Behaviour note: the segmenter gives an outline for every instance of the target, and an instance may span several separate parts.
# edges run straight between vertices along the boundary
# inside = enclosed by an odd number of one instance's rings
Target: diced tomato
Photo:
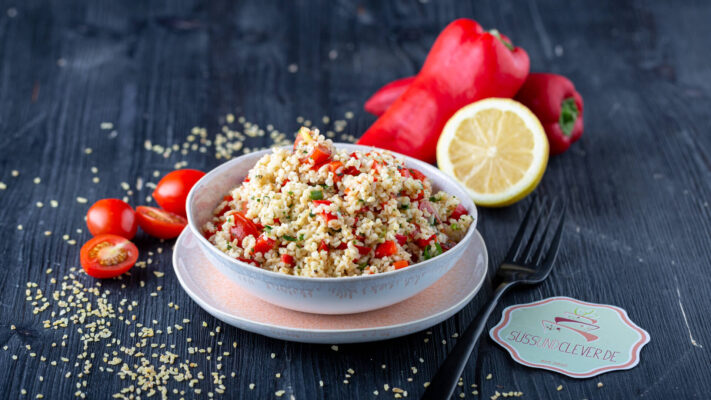
[[[283,254],[281,257],[281,261],[288,266],[291,267],[294,265],[294,257],[288,254]]]
[[[416,195],[412,196],[410,196],[411,201],[419,201],[423,199],[424,197],[424,191],[420,190]]]
[[[327,200],[313,200],[312,202],[316,205],[325,205],[327,206],[332,204],[332,202]]]
[[[415,240],[416,244],[421,248],[425,248],[426,247],[436,238],[436,234],[433,234],[433,235],[426,239],[421,239],[423,238],[417,239]]]
[[[398,169],[400,173],[403,178],[411,178],[412,176],[412,175],[409,170],[410,169],[404,168],[398,168]]]
[[[250,178],[248,177],[246,177],[243,181],[243,183],[247,183],[250,182]]]
[[[328,223],[329,221],[337,219],[337,216],[330,212],[325,211],[321,211],[320,214],[323,219],[324,217],[325,222]]]
[[[359,169],[357,167],[353,166],[349,166],[343,170],[343,173],[346,175],[356,176],[360,174],[361,173]]]
[[[249,259],[241,257],[237,257],[238,260],[255,266],[258,267],[260,266],[258,262],[252,259]]]
[[[400,260],[393,263],[393,265],[396,270],[404,268],[408,266],[409,265],[408,261],[404,260]]]
[[[301,128],[297,134],[297,135],[294,142],[294,149],[296,149],[299,144],[303,141],[307,143],[313,141],[311,137],[307,128]]]
[[[377,173],[379,172],[380,168],[380,163],[376,161],[374,161],[371,167],[371,170],[373,170]]]
[[[270,238],[263,234],[262,233],[257,239],[254,249],[255,252],[260,253],[265,253],[273,249],[276,245],[276,241]]]
[[[216,229],[211,229],[213,230],[207,229],[203,232],[203,236],[207,239],[209,240],[216,232]]]
[[[329,171],[335,174],[338,174],[340,169],[343,167],[343,163],[339,161],[331,161],[329,164]]]
[[[363,241],[365,240],[365,236],[361,235],[355,235],[356,239],[361,240],[359,241]]]
[[[347,249],[348,246],[347,245],[345,242],[341,242],[337,247],[334,247],[339,250],[343,250]]]
[[[442,222],[440,217],[439,215],[432,204],[427,200],[424,200],[420,202],[418,206],[420,210],[425,211],[435,218],[435,219],[438,223]]]
[[[319,166],[329,161],[331,156],[331,150],[324,146],[316,145],[314,149],[309,156],[314,162],[314,165]]]
[[[282,182],[281,187],[285,186],[289,181],[290,183],[290,180],[288,179],[286,179]]]
[[[375,253],[375,257],[380,258],[396,254],[398,250],[398,246],[395,241],[389,240],[383,243],[379,244],[376,248]]]
[[[280,219],[278,218],[274,218],[275,225],[276,224],[281,224]]]
[[[401,246],[406,244],[408,238],[406,235],[396,234],[395,235],[396,241],[397,241],[400,246],[401,244]]]
[[[231,202],[233,200],[233,196],[231,195],[227,195],[223,197],[223,201]]]
[[[372,248],[367,246],[362,246],[355,244],[354,245],[358,250],[360,255],[366,255],[370,252]]]
[[[458,204],[449,217],[449,218],[457,220],[463,215],[468,215],[468,211],[466,209],[462,204]]]
[[[237,239],[241,247],[242,242],[246,237],[251,235],[255,237],[255,238],[259,235],[259,231],[255,223],[250,220],[241,214],[237,213],[238,214],[234,214],[235,221],[234,226],[230,228],[230,234],[232,240]]]
[[[326,244],[325,240],[322,240],[319,245],[318,250],[321,251],[329,251],[329,247],[328,244]]]
[[[413,178],[422,181],[423,183],[426,177],[426,176],[416,169],[410,168],[409,170],[411,175]]]
[[[349,156],[351,157],[349,158],[352,158],[359,159],[358,154],[356,152],[352,152]]]

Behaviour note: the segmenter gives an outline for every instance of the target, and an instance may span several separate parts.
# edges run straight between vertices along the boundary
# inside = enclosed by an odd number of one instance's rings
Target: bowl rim
[[[478,210],[462,185],[431,164],[390,150],[350,143],[333,142],[333,146],[337,148],[346,148],[358,150],[369,150],[386,151],[405,160],[405,164],[411,167],[414,163],[418,169],[426,169],[456,187],[464,196],[457,196],[474,219],[465,236],[454,246],[448,251],[429,259],[398,270],[390,271],[374,274],[339,277],[312,277],[282,274],[278,272],[271,271],[249,264],[228,256],[205,238],[193,217],[191,202],[200,188],[200,183],[208,181],[247,158],[259,158],[275,149],[291,149],[292,145],[276,146],[243,155],[227,161],[211,170],[193,185],[186,199],[186,211],[188,222],[188,227],[206,249],[231,264],[239,268],[244,268],[274,278],[303,282],[345,282],[374,280],[392,276],[398,273],[411,272],[425,268],[436,260],[450,256],[455,249],[461,250],[474,236],[478,219]],[[430,174],[423,172],[429,178]]]

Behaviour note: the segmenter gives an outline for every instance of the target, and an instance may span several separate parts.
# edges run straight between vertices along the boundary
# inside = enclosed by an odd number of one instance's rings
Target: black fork
[[[505,293],[511,288],[520,284],[533,285],[543,282],[550,274],[559,249],[566,208],[565,204],[556,200],[551,203],[544,200],[539,203],[534,199],[529,207],[504,260],[497,270],[495,280],[496,288],[489,301],[477,317],[467,328],[441,366],[422,396],[422,400],[436,400],[449,399],[457,386],[458,381],[480,336],[485,328],[488,319]],[[530,223],[535,220],[533,227],[528,234]],[[557,223],[555,229],[550,230],[556,219]]]

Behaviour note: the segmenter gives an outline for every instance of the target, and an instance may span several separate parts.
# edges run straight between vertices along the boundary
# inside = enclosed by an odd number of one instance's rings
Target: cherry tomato
[[[103,234],[94,237],[83,245],[80,252],[80,261],[83,268],[89,276],[100,279],[116,277],[128,271],[136,263],[138,256],[138,250],[136,246],[126,238],[117,235],[109,234]]]
[[[409,264],[409,262],[405,260],[400,260],[393,263],[393,265],[396,270],[404,268],[408,266]]]
[[[191,169],[181,169],[169,173],[161,179],[153,193],[153,197],[161,208],[184,217],[186,217],[185,203],[189,192],[196,182],[206,174],[202,171]]]
[[[187,224],[187,220],[181,216],[165,210],[154,207],[146,206],[137,206],[136,211],[137,219],[141,229],[151,236],[164,239],[169,239],[177,237],[182,231]]]
[[[468,215],[468,211],[466,209],[463,205],[460,204],[456,206],[449,218],[457,220],[463,215]]]
[[[254,223],[249,219],[240,213],[233,214],[235,223],[230,229],[231,240],[237,239],[240,247],[244,238],[250,235],[254,236],[255,238],[259,235],[259,231]]]
[[[376,248],[375,253],[375,258],[381,258],[392,255],[397,253],[398,247],[395,241],[389,240],[383,243],[379,244]]]
[[[257,239],[254,249],[255,252],[260,253],[264,253],[269,251],[273,249],[276,245],[276,241],[262,234]]]
[[[123,201],[118,199],[102,199],[93,204],[87,213],[86,218],[87,225],[89,230],[94,237],[103,234],[111,234],[120,236],[131,240],[135,235],[138,225],[135,213],[132,207]]]

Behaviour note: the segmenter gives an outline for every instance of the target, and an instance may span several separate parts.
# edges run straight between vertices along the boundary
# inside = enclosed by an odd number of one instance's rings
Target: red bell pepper
[[[529,70],[529,57],[523,49],[513,46],[506,38],[494,31],[488,33],[475,21],[468,19],[459,19],[452,22],[441,32],[430,51],[420,72],[407,89],[393,104],[364,134],[357,143],[364,145],[371,145],[395,151],[429,162],[436,162],[436,144],[444,125],[453,114],[462,107],[477,100],[490,97],[512,97],[524,82]]]
[[[583,132],[583,101],[581,95],[576,91],[572,82],[564,76],[547,73],[536,73],[529,75],[525,83],[516,95],[515,99],[528,107],[539,119],[547,135],[550,147],[550,154],[554,155],[562,153],[568,149],[570,145],[581,137]]]
[[[559,154],[567,150],[571,144],[579,139],[583,132],[583,100],[570,80],[560,75],[541,73],[531,73],[524,84],[514,98],[531,109],[534,114],[538,117],[546,132],[550,146],[550,153],[554,155]],[[366,111],[378,116],[384,113],[395,99],[399,97],[415,79],[415,77],[407,77],[392,82],[382,87],[367,100],[364,107]]]

